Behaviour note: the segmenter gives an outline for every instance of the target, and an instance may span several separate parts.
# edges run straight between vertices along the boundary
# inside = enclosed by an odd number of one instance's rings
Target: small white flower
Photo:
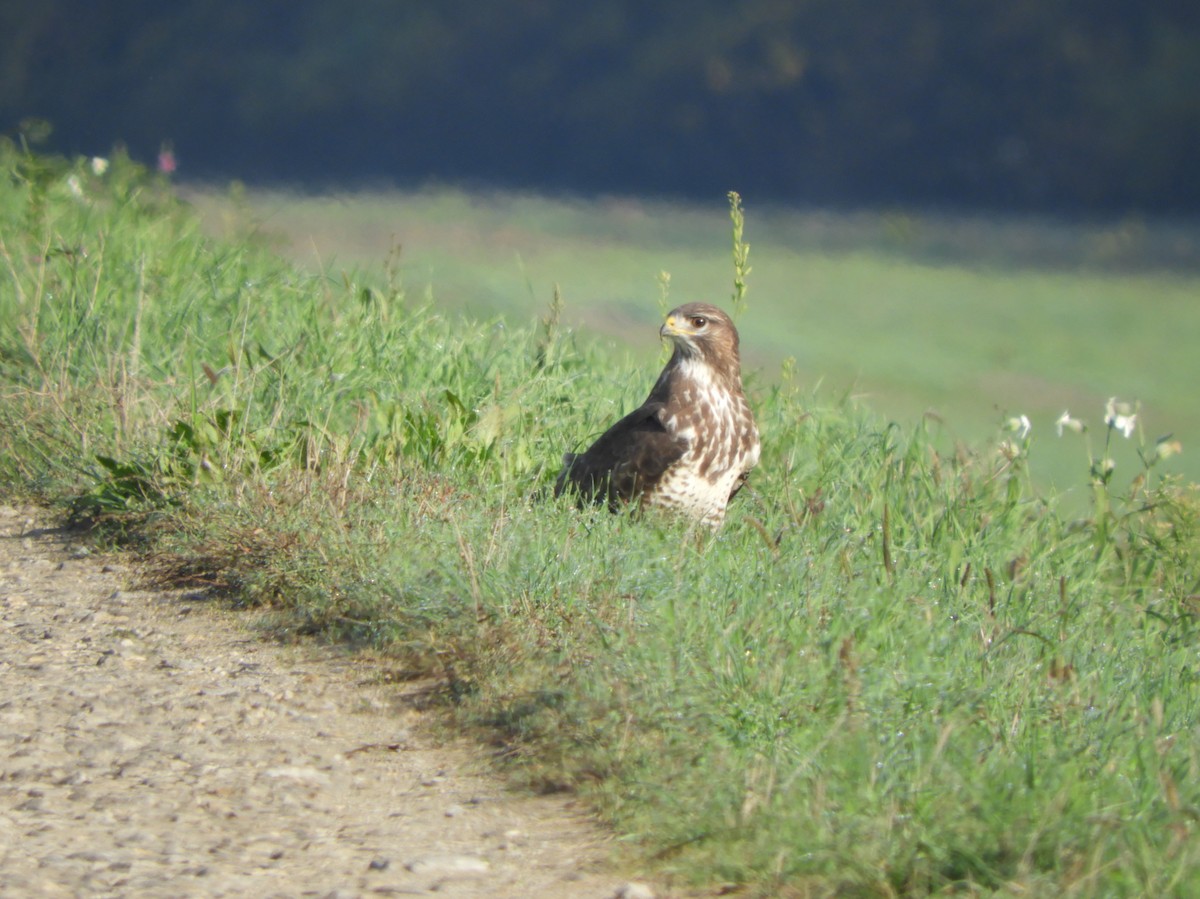
[[[77,198],[82,198],[84,195],[80,180],[77,175],[72,174],[67,178],[66,183],[71,194]]]
[[[91,169],[96,176],[103,176],[109,168],[109,161],[103,157],[96,156],[91,158]]]
[[[1123,436],[1128,439],[1135,429],[1137,417],[1137,407],[1128,403],[1118,402],[1115,397],[1111,397],[1106,403],[1105,422],[1108,427],[1122,432]]]
[[[1025,440],[1031,432],[1032,426],[1029,418],[1025,414],[1020,416],[1011,418],[1006,422],[1006,429],[1015,434],[1019,440]]]
[[[1086,430],[1086,426],[1083,421],[1071,417],[1069,411],[1065,411],[1056,422],[1056,427],[1057,435],[1061,437],[1065,430],[1070,430],[1076,433],[1081,433]]]

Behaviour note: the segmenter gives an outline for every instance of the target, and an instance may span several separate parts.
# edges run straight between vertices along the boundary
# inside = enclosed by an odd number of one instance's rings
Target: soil
[[[246,618],[177,592],[146,592],[130,588],[135,573],[126,560],[93,555],[69,533],[42,526],[39,511],[0,506],[0,891],[4,897],[357,897],[431,894],[458,897],[650,897],[654,892],[611,871],[606,833],[568,798],[516,795],[487,770],[482,750],[468,745],[437,745],[425,715],[404,702],[401,686],[380,684],[365,662],[335,648],[277,646],[251,630]]]

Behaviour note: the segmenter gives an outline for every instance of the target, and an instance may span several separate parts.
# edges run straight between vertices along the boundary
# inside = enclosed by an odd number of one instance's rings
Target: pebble
[[[330,776],[313,767],[291,766],[282,766],[268,769],[263,772],[264,777],[279,779],[286,779],[316,783],[328,783]]]
[[[449,876],[469,876],[485,874],[490,870],[490,864],[484,859],[478,857],[461,855],[437,856],[414,860],[406,863],[405,868],[412,873],[420,875]]]
[[[635,882],[629,882],[620,886],[613,895],[612,899],[656,899],[656,895],[653,889],[649,886],[643,883]]]

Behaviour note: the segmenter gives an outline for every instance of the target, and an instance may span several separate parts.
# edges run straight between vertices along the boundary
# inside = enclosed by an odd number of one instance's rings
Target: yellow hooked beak
[[[673,335],[681,335],[682,333],[678,326],[676,316],[669,315],[660,329],[660,337],[669,337]]]

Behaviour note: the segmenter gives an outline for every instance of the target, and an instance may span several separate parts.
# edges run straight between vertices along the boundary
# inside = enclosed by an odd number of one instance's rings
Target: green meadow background
[[[1009,417],[1026,415],[1034,426],[1033,474],[1041,484],[1072,492],[1086,483],[1088,459],[1079,440],[1058,439],[1054,423],[1065,410],[1100,431],[1108,397],[1141,403],[1140,437],[1148,443],[1172,433],[1186,449],[1169,470],[1200,481],[1200,367],[1193,336],[1200,334],[1200,226],[1134,218],[1095,223],[897,210],[842,212],[783,208],[745,198],[751,266],[748,312],[739,322],[747,377],[759,383],[777,383],[783,365],[793,366],[799,382],[829,398],[849,396],[883,415],[909,425],[926,416],[942,446],[991,438]],[[704,205],[622,198],[592,200],[448,189],[403,192],[385,188],[330,195],[193,188],[184,192],[215,234],[255,234],[309,270],[380,271],[391,264],[410,293],[429,297],[437,307],[485,317],[499,312],[520,322],[545,311],[557,284],[565,304],[563,320],[585,334],[626,350],[644,367],[647,390],[661,360],[656,330],[662,310],[681,302],[702,300],[730,305],[729,221],[724,196]],[[1115,462],[1137,467],[1129,447],[1116,447]]]

